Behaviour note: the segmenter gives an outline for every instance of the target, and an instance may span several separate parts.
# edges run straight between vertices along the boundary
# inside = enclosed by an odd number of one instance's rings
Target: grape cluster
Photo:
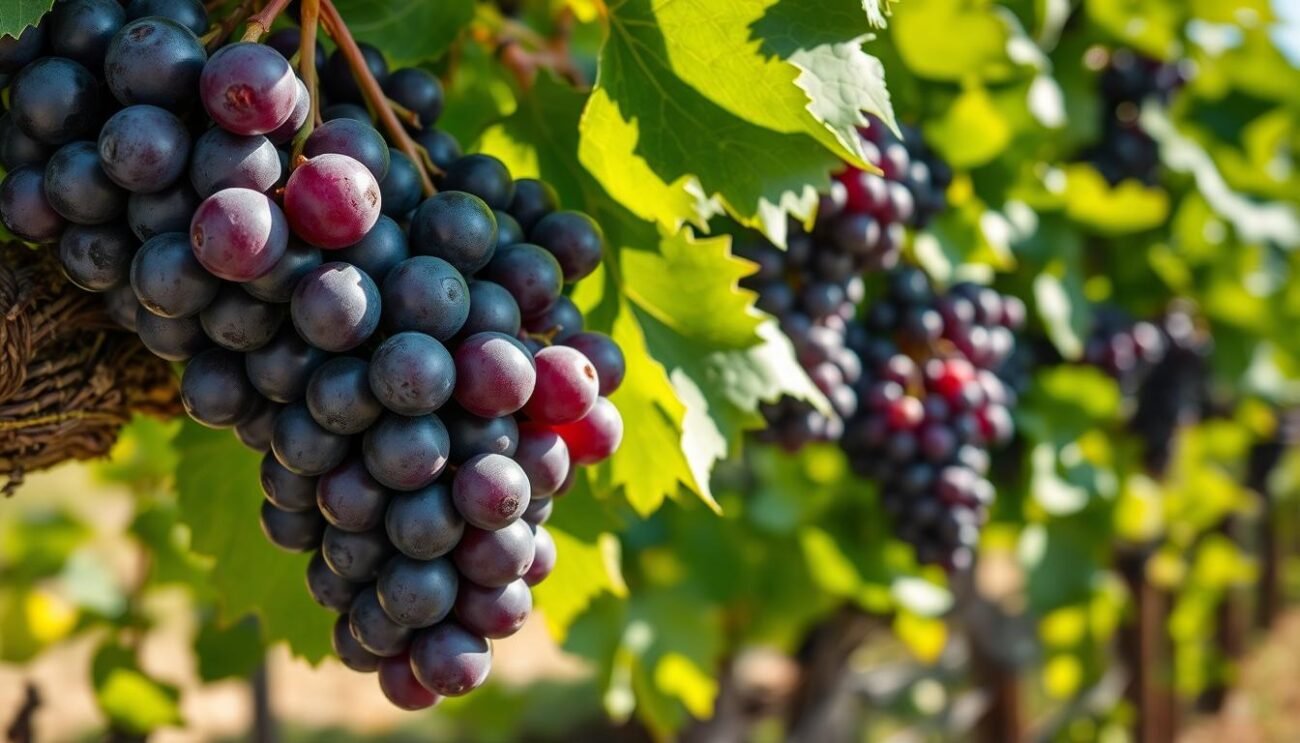
[[[830,192],[822,198],[814,227],[809,233],[792,223],[786,251],[758,238],[737,244],[737,253],[757,263],[759,270],[741,283],[758,293],[757,307],[775,316],[794,345],[801,364],[830,403],[836,416],[827,416],[803,402],[788,397],[763,406],[768,425],[759,438],[793,451],[813,441],[836,441],[843,433],[843,420],[854,414],[859,403],[855,387],[861,375],[861,361],[844,339],[865,297],[863,275],[895,267],[908,227],[920,228],[946,207],[945,191],[952,178],[951,170],[927,149],[916,130],[907,127],[899,139],[879,119],[871,118],[870,126],[859,133],[867,161],[881,170],[879,175],[849,166],[835,177]]]
[[[1142,103],[1151,97],[1166,105],[1186,80],[1185,71],[1179,64],[1142,57],[1128,49],[1117,49],[1106,55],[1099,83],[1102,99],[1101,139],[1089,154],[1089,159],[1112,186],[1126,179],[1136,179],[1148,185],[1154,185],[1158,180],[1159,153],[1157,143],[1140,127],[1139,118]]]
[[[63,0],[36,28],[0,43],[0,71],[11,74],[8,112],[0,121],[0,158],[8,172],[0,186],[0,218],[13,233],[33,243],[56,244],[68,278],[86,290],[103,293],[114,316],[160,357],[185,363],[181,398],[191,418],[211,428],[230,428],[248,448],[263,452],[261,524],[269,540],[288,551],[313,551],[306,584],[317,602],[340,613],[332,638],[339,657],[352,669],[378,672],[380,686],[396,705],[414,710],[478,687],[490,672],[491,640],[515,633],[532,609],[531,587],[548,576],[556,561],[555,543],[543,525],[579,467],[605,460],[620,444],[623,421],[608,397],[623,381],[622,351],[607,335],[584,331],[582,315],[562,290],[596,269],[605,248],[600,227],[584,213],[560,210],[554,190],[539,180],[513,178],[501,162],[487,155],[461,155],[453,140],[433,128],[443,104],[437,79],[418,68],[389,72],[379,51],[366,48],[367,64],[390,98],[419,118],[418,139],[442,168],[437,195],[424,199],[419,169],[374,129],[351,71],[341,56],[318,56],[333,115],[304,138],[302,158],[291,168],[286,147],[309,123],[310,95],[284,56],[296,52],[298,30],[279,31],[266,44],[239,42],[208,54],[195,33],[207,24],[198,1]]]
[[[1103,371],[1117,381],[1126,398],[1134,396],[1143,385],[1154,368],[1164,359],[1168,344],[1166,334],[1159,324],[1149,321],[1135,321],[1125,312],[1115,307],[1103,306],[1095,311],[1094,326],[1084,346],[1083,362]]]
[[[966,283],[954,285],[945,293],[936,292],[923,271],[904,266],[888,274],[886,295],[870,307],[862,324],[851,325],[849,343],[863,362],[863,373],[855,389],[862,404],[849,421],[840,443],[857,474],[880,481],[883,506],[894,520],[898,535],[913,545],[920,561],[959,568],[969,563],[995,492],[986,476],[990,465],[989,449],[1007,443],[1015,433],[1011,412],[1017,395],[997,373],[1015,352],[1016,334],[1026,320],[1023,302],[987,287]]]

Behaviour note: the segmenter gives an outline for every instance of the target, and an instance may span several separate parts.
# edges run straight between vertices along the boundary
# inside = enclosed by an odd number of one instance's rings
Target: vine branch
[[[319,100],[319,83],[316,65],[316,49],[318,28],[320,19],[320,0],[303,0],[301,7],[301,22],[300,45],[298,56],[299,69],[308,92],[310,101],[310,110],[307,120],[294,138],[292,147],[291,168],[295,167],[302,155],[306,141],[311,135],[320,119]]]
[[[248,26],[241,40],[245,42],[257,42],[267,33],[277,17],[287,6],[290,0],[270,0],[262,10],[248,19]]]

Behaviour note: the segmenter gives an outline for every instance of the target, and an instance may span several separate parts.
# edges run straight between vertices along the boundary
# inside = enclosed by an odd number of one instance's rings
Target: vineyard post
[[[1131,669],[1127,696],[1135,712],[1134,728],[1135,738],[1144,743],[1162,743],[1173,741],[1176,722],[1175,702],[1167,681],[1171,670],[1169,640],[1166,629],[1168,616],[1168,597],[1146,578],[1148,550],[1134,549],[1119,555],[1118,563],[1131,596],[1133,610],[1121,629],[1119,640],[1121,657],[1127,659]]]

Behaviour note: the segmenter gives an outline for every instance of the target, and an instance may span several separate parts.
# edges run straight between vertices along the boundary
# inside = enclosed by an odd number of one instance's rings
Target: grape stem
[[[400,150],[416,164],[425,197],[437,193],[429,171],[427,158],[422,158],[414,142],[390,105],[381,87],[371,72],[355,40],[348,29],[332,0],[320,0],[323,24],[345,58],[369,105]]]
[[[217,25],[200,39],[206,50],[210,53],[222,45],[238,25],[253,11],[254,0],[244,0],[235,8]]]
[[[267,33],[277,17],[287,6],[290,0],[271,0],[261,11],[249,18],[248,25],[242,40],[246,42],[257,42]]]
[[[320,19],[320,0],[303,0],[301,7],[301,25],[300,44],[298,56],[299,69],[310,97],[310,112],[304,125],[294,137],[290,162],[291,169],[296,167],[302,156],[306,141],[312,133],[320,118],[319,103],[319,84],[316,65],[316,48],[318,28]]]
[[[522,88],[530,88],[539,69],[547,69],[578,87],[587,87],[585,76],[573,60],[570,50],[570,42],[574,21],[572,14],[567,9],[556,18],[554,35],[548,39],[512,19],[502,18],[495,38],[479,36],[480,41],[495,45],[498,59],[514,76]]]

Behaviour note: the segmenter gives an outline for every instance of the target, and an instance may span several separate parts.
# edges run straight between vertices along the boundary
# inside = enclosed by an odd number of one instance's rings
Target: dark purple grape
[[[519,442],[513,457],[528,477],[532,499],[541,499],[551,496],[560,491],[571,469],[570,460],[567,446],[562,438],[552,430],[534,423],[527,423],[519,426]]]
[[[588,215],[575,211],[556,211],[542,218],[530,231],[531,241],[541,246],[553,254],[561,266],[565,282],[572,283],[590,274],[599,264],[603,256],[605,245],[603,233],[597,223]]]
[[[322,78],[326,93],[332,102],[363,103],[364,97],[355,80],[347,59],[340,50],[336,50],[328,59]],[[367,67],[376,81],[383,85],[389,75],[388,67],[382,53],[375,47],[363,42],[358,45]]]
[[[50,27],[49,39],[53,52],[58,56],[72,59],[93,70],[100,69],[111,40],[127,21],[125,12],[118,0],[62,0],[51,9],[49,21]]]
[[[0,219],[9,230],[22,239],[39,243],[48,243],[58,240],[66,224],[64,218],[52,208],[46,196],[44,169],[36,166],[22,166],[9,172],[0,184]]]
[[[380,180],[381,202],[381,213],[391,217],[405,219],[419,204],[422,197],[422,185],[418,167],[406,154],[398,150],[389,150],[389,168],[384,178]]]
[[[261,508],[261,526],[264,534],[271,543],[284,550],[294,552],[306,552],[315,548],[320,542],[325,524],[319,513],[313,510],[298,512],[280,510],[268,501],[263,501]]]
[[[599,378],[599,395],[606,396],[612,394],[621,384],[626,373],[626,363],[624,355],[616,342],[606,334],[595,332],[582,332],[559,341],[564,345],[572,347],[582,352],[596,368]]]
[[[129,21],[154,16],[167,18],[185,27],[197,36],[204,34],[208,26],[208,14],[203,4],[197,0],[130,0],[126,5],[126,15]]]
[[[543,181],[529,178],[515,180],[515,192],[507,210],[517,221],[524,230],[531,230],[535,224],[544,217],[559,208],[559,198],[553,187]]]
[[[306,140],[304,153],[309,159],[326,154],[344,155],[358,161],[369,170],[377,181],[382,181],[389,171],[390,163],[389,148],[381,134],[370,124],[346,118],[328,121],[316,128]]]
[[[285,468],[270,452],[263,457],[260,467],[260,481],[263,493],[268,500],[283,511],[304,511],[317,509],[317,501],[316,492],[317,478],[298,475]]]
[[[524,470],[513,460],[501,454],[481,454],[464,462],[457,471],[452,486],[453,501],[467,522],[481,529],[500,529],[518,520],[527,507],[530,496],[530,485]]]
[[[365,532],[347,532],[331,525],[326,527],[321,544],[321,555],[329,567],[336,575],[352,582],[363,583],[374,581],[383,565],[392,554],[393,550],[382,530],[378,529]]]
[[[536,383],[536,372],[531,355],[517,339],[498,333],[479,333],[464,340],[454,354],[458,382],[454,394],[456,401],[468,412],[488,418],[512,414],[522,408],[532,394]]]
[[[130,271],[130,282],[141,304],[152,313],[163,317],[176,318],[196,315],[215,298],[221,287],[221,282],[201,266],[195,257],[184,234],[180,233],[166,233],[146,241],[135,254]]]
[[[24,28],[18,36],[7,35],[0,37],[0,73],[7,74],[15,73],[33,62],[43,54],[48,38],[47,29],[49,25],[43,18],[41,23]]]
[[[277,145],[288,145],[302,128],[311,114],[311,96],[305,84],[300,78],[297,82],[294,107],[288,119],[273,131],[265,136],[273,143]],[[282,180],[287,178],[287,161],[282,168]],[[283,185],[282,181],[277,185]]]
[[[367,234],[356,244],[331,253],[330,257],[335,260],[352,264],[370,276],[377,284],[381,285],[391,269],[409,257],[409,250],[405,231],[393,219],[382,215]]]
[[[364,673],[374,672],[379,668],[380,658],[364,648],[351,633],[349,614],[343,613],[335,623],[332,635],[332,646],[340,661],[351,670]],[[405,661],[405,656],[399,656]]]
[[[426,689],[415,677],[407,653],[396,656],[382,659],[379,663],[378,671],[379,685],[382,692],[389,701],[400,709],[408,711],[417,711],[429,708],[441,701],[441,697]]]
[[[326,352],[303,341],[292,328],[283,327],[272,341],[258,349],[247,353],[245,359],[246,371],[252,384],[262,395],[273,401],[281,403],[293,403],[302,398],[307,388],[308,382],[314,371],[328,359]]]
[[[462,191],[478,196],[492,209],[507,209],[514,195],[514,184],[509,172],[503,163],[496,158],[485,154],[472,154],[460,158],[447,167],[442,178],[442,189],[448,191]]]
[[[306,274],[298,283],[291,300],[290,313],[295,327],[304,340],[317,347],[332,352],[348,351],[364,343],[374,332],[378,326],[381,314],[380,292],[368,275],[353,266],[339,262],[329,262],[322,265]]]
[[[497,249],[524,242],[525,236],[522,228],[514,218],[505,211],[494,209],[493,213],[498,226],[496,246]]]
[[[294,232],[307,242],[324,249],[341,249],[357,243],[372,229],[380,215],[381,197],[378,181],[363,164],[346,155],[322,154],[297,167],[290,176],[284,190],[284,208]]]
[[[214,127],[203,134],[195,143],[189,171],[191,183],[200,196],[206,198],[224,189],[233,188],[249,189],[265,193],[271,190],[281,178],[281,168],[278,151],[266,136],[244,136],[232,134],[218,127]]]
[[[462,156],[462,150],[459,143],[453,135],[441,130],[428,128],[414,135],[415,142],[426,151],[434,164],[443,171]]]
[[[455,606],[456,620],[469,631],[490,639],[501,639],[513,635],[522,628],[532,610],[532,595],[527,585],[521,579],[501,587],[487,588],[465,581],[460,585]]]
[[[362,585],[347,580],[334,573],[324,560],[320,552],[312,556],[307,568],[306,579],[308,590],[314,601],[321,606],[336,612],[347,612]]]
[[[443,696],[461,696],[482,685],[490,673],[492,652],[490,643],[483,637],[473,634],[454,622],[445,622],[431,628],[418,632],[411,644],[411,667],[415,676],[426,689]]]
[[[242,285],[246,292],[262,301],[281,303],[289,302],[300,279],[320,266],[322,261],[321,251],[312,247],[291,239],[283,256],[264,274]]]
[[[413,418],[388,413],[366,432],[363,443],[363,453],[367,468],[372,476],[387,487],[397,490],[408,491],[424,488],[434,481],[447,465],[450,444],[446,428],[435,414]]]
[[[560,296],[550,308],[541,314],[531,318],[525,324],[525,329],[531,334],[549,338],[552,343],[562,343],[583,331],[584,321],[581,311],[568,297]]]
[[[272,439],[272,449],[278,461],[291,471],[304,476],[322,475],[342,463],[348,453],[350,441],[348,437],[330,433],[315,423],[304,404],[296,403],[285,408],[277,418]]]
[[[456,569],[448,559],[416,560],[399,554],[390,559],[381,571],[376,585],[379,602],[390,618],[400,625],[417,629],[431,626],[447,617],[455,604],[459,579]]]
[[[437,257],[445,260],[466,276],[473,274],[487,265],[495,253],[497,238],[497,224],[491,208],[481,199],[471,194],[444,190],[423,202],[412,217],[410,231],[412,253]]]
[[[110,179],[127,190],[139,193],[154,193],[172,186],[185,171],[191,143],[188,131],[182,121],[166,109],[148,105],[134,105],[117,112],[106,122],[100,132],[97,146],[102,168]]]
[[[373,124],[373,120],[364,106],[351,103],[337,103],[326,107],[321,113],[322,121],[331,121],[341,119],[351,119],[365,123]]]
[[[531,526],[539,526],[547,522],[553,513],[554,501],[552,497],[532,498],[528,507],[521,518]]]
[[[57,146],[94,135],[101,121],[103,105],[98,82],[86,68],[72,60],[56,57],[47,57],[33,62],[16,75],[10,84],[9,101],[10,113],[15,124],[26,134],[44,144]]]
[[[259,191],[242,188],[228,188],[206,198],[196,210],[190,226],[191,246],[200,263],[213,274],[230,281],[247,282],[267,274],[284,255],[288,245],[289,229],[285,216],[275,202]]]
[[[203,331],[198,318],[194,316],[179,318],[165,318],[154,314],[142,305],[137,310],[135,328],[144,346],[157,356],[170,361],[184,361],[206,348],[210,343]]]
[[[240,352],[253,351],[269,343],[276,335],[284,319],[285,311],[283,306],[263,302],[252,297],[237,284],[225,284],[209,305],[200,312],[200,320],[207,335],[215,343],[224,348]]]
[[[101,292],[128,285],[131,263],[139,244],[134,235],[119,223],[99,226],[72,225],[64,231],[59,244],[59,259],[65,274],[72,282],[81,288],[93,292]]]
[[[463,576],[476,584],[488,587],[499,587],[524,577],[534,560],[535,542],[531,527],[519,518],[505,527],[491,531],[468,525],[460,542],[452,552],[452,558]]]
[[[450,354],[438,340],[419,332],[402,332],[388,338],[374,351],[369,368],[370,387],[376,398],[388,409],[401,415],[416,416],[432,413],[442,407],[451,397],[456,381],[455,365]]]
[[[194,356],[187,365],[181,379],[180,396],[187,413],[198,423],[211,428],[230,428],[252,412],[260,399],[246,376],[241,355],[225,349],[205,350]]]
[[[390,271],[384,281],[382,292],[383,316],[386,326],[394,331],[417,331],[442,341],[449,340],[460,330],[468,316],[471,302],[467,285],[462,275],[447,261],[427,255],[418,255],[401,262]]]
[[[13,170],[24,165],[43,165],[52,153],[53,149],[24,133],[14,122],[9,113],[0,115],[0,164],[7,170]]]
[[[138,301],[129,285],[125,285],[108,291],[103,294],[106,310],[111,320],[122,328],[132,332],[137,332],[136,323],[136,314],[141,309]]]
[[[193,33],[174,21],[158,17],[147,17],[130,22],[113,38],[104,60],[105,78],[113,96],[124,105],[147,104],[178,111],[188,108],[196,96],[207,59],[206,50]]]
[[[359,458],[351,458],[319,477],[317,484],[317,504],[326,520],[333,526],[344,531],[359,532],[375,529],[382,523],[392,494],[372,478]]]
[[[497,253],[484,270],[482,277],[500,284],[508,290],[516,300],[525,319],[537,316],[548,310],[557,300],[561,293],[563,282],[562,270],[554,256],[544,249],[536,245],[525,243],[511,246]]]
[[[173,232],[184,233],[188,231],[193,214],[202,201],[187,182],[180,182],[157,193],[134,193],[129,196],[127,208],[127,221],[131,229],[140,240],[145,241],[161,234]]]
[[[255,43],[242,42],[224,47],[214,53],[203,68],[199,81],[201,100],[210,117],[221,127],[235,134],[246,135],[266,134],[274,131],[291,116],[297,100],[297,80],[285,58],[269,46]]]
[[[401,495],[393,500],[389,507],[386,518],[386,532],[390,542],[402,553],[416,560],[431,560],[449,553],[461,539],[465,526],[463,518],[455,508],[449,487],[441,483],[436,483],[425,488]]]
[[[246,447],[253,451],[265,454],[269,452],[275,419],[283,406],[279,404],[271,402],[259,397],[258,401],[253,411],[238,422],[234,428],[235,437]]]
[[[514,336],[519,332],[521,325],[519,308],[513,297],[504,287],[489,281],[475,280],[468,284],[469,304],[469,312],[459,334],[461,338],[484,332],[494,332]]]
[[[486,454],[513,455],[518,445],[519,427],[513,416],[506,416],[495,418],[484,418],[461,411],[455,411],[443,416],[451,441],[450,462],[458,465],[478,455]]]
[[[535,545],[533,561],[523,579],[528,586],[535,586],[547,578],[553,570],[557,560],[557,550],[552,536],[544,527],[538,526],[534,528],[534,539]]]
[[[108,223],[125,213],[127,193],[109,178],[101,163],[97,147],[93,142],[80,141],[67,144],[54,153],[46,165],[44,185],[46,197],[51,207],[70,222],[90,225]]]
[[[425,70],[417,68],[404,68],[393,71],[383,83],[383,88],[387,96],[400,105],[418,116],[420,125],[424,127],[433,127],[443,110],[443,90],[441,84],[435,76]]]
[[[354,600],[349,613],[349,623],[351,634],[364,649],[381,657],[389,657],[401,655],[409,645],[412,635],[411,630],[401,626],[392,621],[383,610],[378,600],[376,589],[372,586],[363,589]]]
[[[340,434],[360,434],[376,421],[384,410],[380,402],[371,392],[369,378],[369,365],[366,361],[353,357],[342,356],[328,361],[313,373],[306,389],[306,403],[316,422],[329,431]]]

